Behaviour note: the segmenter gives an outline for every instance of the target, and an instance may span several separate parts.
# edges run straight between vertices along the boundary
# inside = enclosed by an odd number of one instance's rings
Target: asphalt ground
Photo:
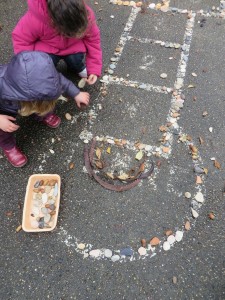
[[[29,118],[17,119],[21,127],[17,134],[18,144],[30,159],[28,165],[21,169],[13,169],[4,158],[0,158],[1,254],[0,299],[193,299],[225,299],[224,273],[225,269],[224,252],[224,181],[225,129],[224,112],[225,107],[224,62],[225,21],[221,18],[205,17],[197,14],[194,23],[183,87],[179,90],[185,95],[184,107],[180,111],[177,130],[171,130],[172,137],[167,144],[171,152],[153,156],[153,151],[149,151],[147,167],[153,159],[155,166],[154,175],[129,191],[119,193],[106,190],[84,172],[84,162],[83,155],[84,145],[81,133],[85,130],[95,136],[108,136],[129,141],[132,145],[136,142],[147,144],[155,149],[162,147],[160,126],[167,124],[172,94],[157,87],[173,88],[179,72],[177,72],[182,53],[181,49],[168,48],[142,40],[149,39],[183,44],[186,31],[187,15],[179,13],[166,13],[150,10],[144,14],[138,13],[128,32],[132,39],[126,39],[125,27],[132,11],[131,7],[119,6],[101,0],[96,4],[91,0],[101,30],[104,65],[103,70],[107,71],[120,40],[123,50],[113,76],[125,78],[126,83],[98,82],[93,88],[86,88],[91,94],[92,102],[87,111],[78,111],[72,102],[59,102],[56,113],[63,118],[59,129],[51,130]],[[37,173],[56,173],[61,176],[62,184],[60,211],[57,228],[49,233],[27,233],[14,231],[21,224],[24,197],[29,176]],[[13,53],[10,34],[18,19],[26,9],[25,1],[15,5],[14,1],[8,0],[0,2],[0,22],[3,26],[0,36],[0,53],[1,63],[6,63]],[[105,154],[109,170],[127,170],[138,164],[135,158],[138,150],[133,147],[122,147],[106,144],[112,150],[110,155]],[[109,249],[115,254],[126,247],[133,248],[133,257],[122,257],[116,262],[103,256],[95,258],[86,255],[76,247],[80,243],[85,243],[88,254],[93,249]],[[212,5],[219,6],[219,1],[178,1],[172,0],[169,6],[196,11],[202,9],[207,11]],[[185,232],[182,241],[175,243],[168,252],[161,247],[166,239],[165,233],[168,229]],[[143,258],[138,253],[141,239],[149,240],[156,236],[162,241]],[[179,142],[179,136],[190,135],[200,154],[197,162],[192,160],[188,142]],[[203,184],[196,185],[196,174],[192,171],[195,164],[207,168],[209,174],[202,176]],[[193,196],[199,191],[203,192],[205,201],[202,205],[197,205]],[[191,206],[200,213],[197,219],[192,218]],[[184,231],[184,224],[189,219],[191,226],[191,231]],[[62,70],[71,80],[76,80],[62,65]],[[185,191],[192,193],[192,200],[184,198]],[[68,112],[74,117],[70,122],[64,117]],[[220,168],[215,168],[213,157],[220,163]],[[215,220],[209,219],[208,212],[214,212]],[[166,80],[160,77],[161,72],[167,74]],[[104,96],[100,92],[101,87],[108,93]],[[72,161],[74,168],[68,168]],[[203,118],[203,112],[209,113]],[[53,155],[48,149],[54,150]],[[200,143],[200,136],[204,143]]]

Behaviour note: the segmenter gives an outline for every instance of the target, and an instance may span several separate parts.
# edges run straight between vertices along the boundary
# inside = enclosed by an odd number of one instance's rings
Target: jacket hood
[[[29,9],[32,13],[34,15],[39,19],[43,19],[46,23],[46,19],[47,17],[50,21],[50,18],[48,14],[47,5],[46,0],[28,0],[28,7]]]
[[[60,96],[61,92],[60,78],[59,74],[55,68],[51,58],[48,54],[42,52],[34,51],[30,52],[26,51],[18,54],[13,57],[9,64],[4,66],[4,76],[0,77],[1,82],[0,99],[7,100],[18,100],[22,101],[43,100],[51,100],[56,99]]]

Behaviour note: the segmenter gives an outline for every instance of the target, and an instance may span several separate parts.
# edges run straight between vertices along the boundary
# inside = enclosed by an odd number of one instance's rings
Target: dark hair
[[[83,0],[47,0],[48,12],[52,21],[54,26],[60,34],[70,37],[81,37],[85,32],[87,28],[88,24],[88,13]]]

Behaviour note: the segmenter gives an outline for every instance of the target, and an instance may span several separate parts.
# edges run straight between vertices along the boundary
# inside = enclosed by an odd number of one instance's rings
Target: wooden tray
[[[55,174],[35,174],[29,177],[27,186],[23,212],[22,229],[27,232],[38,232],[51,231],[56,227],[58,216],[60,200],[60,193],[61,179],[59,175]],[[42,213],[42,208],[46,208],[47,205],[47,209],[48,213]],[[35,183],[39,182],[42,184],[35,188]],[[52,204],[55,208],[51,210],[48,206]],[[45,221],[49,218],[51,214],[51,218],[49,222],[44,222],[43,217]],[[43,222],[45,224],[43,228],[39,228],[43,226]],[[38,210],[41,213],[36,214]],[[45,186],[49,186],[48,190]],[[49,189],[51,192],[47,193]],[[40,224],[36,227],[37,223]],[[55,194],[57,189],[57,195]],[[57,182],[57,187],[55,186]]]

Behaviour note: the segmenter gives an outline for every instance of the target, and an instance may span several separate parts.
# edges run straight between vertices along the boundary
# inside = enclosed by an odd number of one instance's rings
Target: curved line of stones
[[[184,105],[177,106],[177,97],[180,97],[182,90],[184,78],[186,73],[186,69],[194,23],[195,18],[195,14],[192,14],[192,16],[188,21],[186,31],[184,37],[184,43],[178,68],[176,81],[174,87],[178,94],[176,95],[172,94],[171,107],[166,120],[172,124],[167,133],[163,133],[163,138],[167,142],[159,147],[144,145],[144,149],[149,157],[151,155],[162,156],[168,159],[169,155],[170,156],[173,139],[174,130],[176,130],[176,134],[180,136],[185,136],[182,131],[177,122],[180,119],[178,115],[175,119],[173,116],[175,110],[176,114]],[[159,247],[156,248],[149,245],[144,254],[145,255],[140,255],[138,251],[133,251],[133,255],[129,256],[120,255],[120,250],[112,250],[105,248],[97,249],[93,249],[93,245],[82,243],[79,239],[68,234],[68,233],[65,229],[61,228],[59,235],[63,235],[65,238],[64,242],[68,247],[72,247],[85,258],[90,256],[97,259],[110,259],[113,261],[120,261],[120,262],[137,260],[155,256],[157,252],[161,252],[162,249],[167,250],[177,242],[181,241],[183,237],[184,228],[177,230],[172,243],[168,243],[168,239],[162,238]],[[202,192],[203,190],[205,195],[205,189],[204,185],[196,185],[197,194],[193,197],[191,203],[191,212],[188,213],[192,215],[192,227],[194,226],[195,220],[198,216],[198,212],[204,200]],[[80,138],[85,142],[89,142],[92,138],[92,133],[85,130],[80,134]],[[130,27],[129,21],[134,22],[137,12],[133,10],[127,24],[126,28],[132,29],[132,23]],[[194,167],[198,166],[201,167],[202,161],[200,155],[198,155],[197,159],[193,160]],[[108,141],[112,142],[115,138],[107,136],[108,137],[98,137],[98,139],[105,139]],[[111,82],[105,78],[103,81],[106,89]],[[162,92],[159,88],[155,89],[150,84],[149,90],[154,90],[158,92]],[[130,148],[134,150],[134,143],[128,143]],[[193,144],[186,140],[184,143],[188,146]],[[201,194],[200,201],[196,196],[200,193]],[[91,113],[97,115],[92,108]],[[190,216],[186,216],[185,219],[191,219]],[[165,151],[165,147],[169,149],[169,151]],[[204,174],[200,176],[204,179]],[[121,35],[124,39],[124,34]],[[124,42],[128,39],[122,40]]]

